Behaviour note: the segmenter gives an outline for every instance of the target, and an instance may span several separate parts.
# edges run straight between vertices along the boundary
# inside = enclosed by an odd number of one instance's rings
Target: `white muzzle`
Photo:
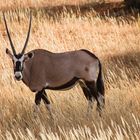
[[[21,72],[19,71],[20,72],[15,72],[14,74],[17,81],[18,79],[18,81],[22,79],[23,77]]]

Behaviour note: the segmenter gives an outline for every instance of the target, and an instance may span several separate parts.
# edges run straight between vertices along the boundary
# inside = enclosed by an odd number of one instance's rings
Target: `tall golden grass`
[[[33,108],[34,102],[34,94],[21,82],[15,81],[13,77],[13,68],[12,63],[5,52],[6,47],[10,48],[8,39],[5,30],[1,13],[0,28],[0,94],[0,138],[9,140],[16,139],[32,139],[53,140],[57,139],[76,140],[76,139],[83,140],[87,139],[98,140],[121,140],[134,139],[139,140],[140,136],[140,93],[139,95],[140,87],[140,62],[139,64],[140,56],[140,26],[139,19],[130,24],[123,19],[119,23],[115,17],[103,19],[99,17],[93,17],[91,13],[88,14],[84,17],[77,17],[72,13],[65,13],[56,20],[46,18],[45,13],[37,13],[39,14],[33,17],[32,30],[28,46],[27,51],[38,48],[43,48],[55,52],[62,52],[71,50],[75,50],[83,48],[89,50],[98,56],[103,64],[103,68],[106,91],[106,106],[102,118],[99,117],[94,107],[91,117],[87,119],[86,114],[87,102],[81,90],[78,85],[74,88],[68,91],[63,92],[57,91],[47,91],[50,100],[52,104],[53,112],[55,120],[54,122],[51,120],[45,107],[42,102],[40,108],[40,112],[37,118],[34,118]],[[20,52],[23,46],[26,36],[28,28],[28,11],[19,11],[20,23],[18,21],[16,13],[8,12],[6,15],[11,35],[17,51]]]
[[[19,0],[7,0],[5,1],[1,0],[0,3],[0,7],[3,9],[11,8],[13,9],[19,7],[23,7],[21,8],[26,7],[33,7],[46,6],[50,6],[65,5],[70,5],[68,4],[73,5],[84,4],[88,2],[85,0],[78,0],[74,1],[70,0],[52,0],[54,1],[46,0],[23,0],[25,1]]]
[[[54,1],[46,0],[23,0],[25,1],[19,0],[1,0],[0,3],[0,9],[10,9],[30,7],[43,7],[41,6],[46,7],[54,6],[63,5],[76,5],[76,6],[85,4],[94,3],[112,2],[121,2],[124,0],[74,0],[76,1],[70,0],[52,0]]]

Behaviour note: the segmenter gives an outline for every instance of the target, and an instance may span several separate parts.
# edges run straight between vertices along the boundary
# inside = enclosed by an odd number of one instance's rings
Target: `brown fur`
[[[93,75],[96,75],[95,77],[97,78],[98,74],[99,69],[98,66],[98,59],[92,57],[88,54],[85,52],[81,50],[62,53],[52,53],[45,50],[39,49],[38,49],[30,52],[28,53],[32,53],[31,52],[35,55],[28,61],[26,61],[24,65],[23,78],[24,83],[33,91],[39,91],[48,86],[51,87],[58,87],[68,82],[75,77],[81,79],[88,81],[92,81],[97,80],[95,79],[93,79],[91,75],[92,71],[92,67],[95,67],[96,72],[93,71]]]

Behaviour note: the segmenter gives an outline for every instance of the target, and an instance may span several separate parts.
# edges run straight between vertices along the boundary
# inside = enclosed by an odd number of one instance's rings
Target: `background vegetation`
[[[78,139],[83,140],[87,139],[98,140],[119,140],[123,139],[125,140],[134,139],[139,140],[140,136],[140,93],[140,62],[140,19],[134,10],[128,12],[120,1],[116,2],[110,0],[108,4],[103,4],[99,7],[95,5],[90,1],[78,0],[74,2],[72,0],[66,1],[56,0],[51,3],[48,1],[41,0],[33,1],[26,1],[22,2],[18,0],[12,0],[10,1],[2,1],[0,5],[5,12],[13,41],[18,52],[22,49],[26,37],[28,26],[29,9],[26,7],[32,7],[37,6],[33,10],[32,30],[28,46],[27,51],[38,48],[43,48],[55,52],[62,52],[72,50],[77,50],[83,48],[89,50],[98,56],[103,64],[103,68],[106,91],[106,106],[102,118],[99,118],[95,107],[91,116],[88,120],[86,117],[87,102],[81,90],[78,85],[74,88],[68,91],[63,92],[57,91],[47,91],[52,104],[55,121],[51,120],[45,107],[42,101],[40,113],[37,118],[34,118],[33,108],[34,102],[34,94],[21,82],[15,81],[13,77],[13,68],[12,63],[5,53],[6,47],[10,48],[8,39],[5,30],[1,12],[0,21],[0,94],[0,139],[5,139],[9,140],[16,139],[36,139],[51,140],[59,139],[74,140]],[[66,9],[60,5],[60,7],[56,6],[58,3],[72,5],[82,4],[79,8],[71,7]],[[42,6],[45,2],[46,6],[51,5],[56,7],[48,10],[48,9]],[[87,6],[90,10],[85,9]]]
[[[140,7],[140,0],[124,0],[127,6],[130,7]]]

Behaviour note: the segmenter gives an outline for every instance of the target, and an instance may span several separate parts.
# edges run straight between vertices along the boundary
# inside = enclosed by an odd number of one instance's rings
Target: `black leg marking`
[[[41,99],[42,98],[44,102],[44,103],[49,104],[50,104],[50,100],[49,102],[48,97],[44,89]]]
[[[92,98],[92,96],[88,88],[84,87],[82,87],[82,89],[87,100],[91,100]]]
[[[40,91],[38,92],[37,92],[35,96],[35,100],[34,113],[34,117],[37,118],[38,114],[40,111],[39,107],[38,107],[40,104],[42,96],[42,92],[44,91]]]
[[[99,113],[100,117],[101,116],[102,106],[103,106],[101,100],[101,94],[98,92],[97,87],[95,82],[94,81],[92,82],[86,82],[87,87],[89,88],[94,99],[96,99],[97,103],[97,109]]]
[[[35,106],[35,108],[34,112],[38,112],[39,108],[38,108],[38,104],[39,106],[42,98],[43,100],[45,105],[48,110],[51,117],[53,120],[53,116],[51,111],[50,102],[48,99],[48,97],[45,91],[45,89],[40,90],[42,91],[37,92],[36,96],[35,97],[35,103],[37,106]]]
[[[90,90],[91,96],[95,98],[97,102],[97,98],[98,94],[95,82],[86,82],[86,84],[89,90]]]
[[[89,117],[92,111],[93,107],[94,100],[95,100],[90,90],[90,89],[87,84],[83,81],[79,81],[79,83],[83,91],[85,96],[88,101],[87,115],[87,117]]]
[[[36,93],[35,98],[35,104],[38,105],[40,104],[42,96],[42,92],[44,91],[40,91]]]
[[[36,105],[39,105],[41,101],[41,97],[43,99],[44,103],[49,104],[50,104],[50,100],[49,102],[48,97],[44,89],[38,92],[37,93],[35,97],[35,101]]]
[[[79,83],[82,89],[85,96],[88,101],[90,101],[88,100],[92,101],[92,95],[89,88],[88,87],[84,81],[79,81]]]

